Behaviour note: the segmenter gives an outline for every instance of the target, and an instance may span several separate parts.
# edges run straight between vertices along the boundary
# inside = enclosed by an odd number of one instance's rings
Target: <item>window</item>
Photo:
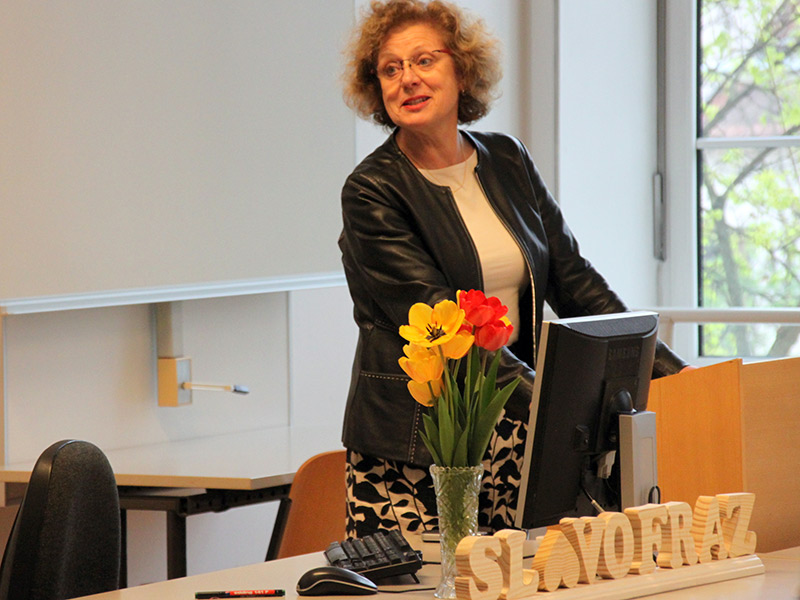
[[[800,307],[800,0],[697,0],[697,121],[696,125],[697,173],[698,305],[705,307]],[[700,327],[700,356],[800,356],[800,326],[711,324]]]

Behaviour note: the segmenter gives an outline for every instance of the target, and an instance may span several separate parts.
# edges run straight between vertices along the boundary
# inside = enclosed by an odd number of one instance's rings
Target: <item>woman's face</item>
[[[458,102],[460,85],[452,57],[446,53],[433,51],[445,49],[442,36],[437,29],[427,24],[414,24],[396,30],[389,34],[380,49],[378,55],[377,67],[384,105],[392,121],[400,128],[425,135],[434,134],[439,131],[448,132],[458,127]],[[403,66],[398,76],[392,79],[387,77],[386,65]],[[433,58],[432,66],[425,67],[427,58]],[[413,65],[418,59],[421,66]]]

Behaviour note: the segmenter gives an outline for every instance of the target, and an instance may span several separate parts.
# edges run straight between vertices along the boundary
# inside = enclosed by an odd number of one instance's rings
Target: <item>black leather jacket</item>
[[[361,453],[426,466],[432,461],[419,436],[424,408],[411,397],[406,387],[408,379],[397,363],[405,341],[399,336],[398,327],[407,322],[409,307],[416,302],[432,304],[444,299],[455,300],[457,290],[484,289],[479,257],[449,189],[434,184],[424,178],[400,150],[393,135],[353,170],[342,191],[343,229],[339,243],[359,334],[343,428],[343,445]],[[526,150],[518,140],[501,134],[464,132],[478,152],[477,176],[490,204],[520,246],[532,281],[519,301],[521,321],[517,342],[504,350],[498,379],[501,384],[522,374],[523,379],[506,405],[507,416],[526,421],[533,388],[533,369],[544,301],[562,318],[625,311],[627,307],[585,258]],[[675,373],[685,365],[669,348],[659,342],[653,376]]]

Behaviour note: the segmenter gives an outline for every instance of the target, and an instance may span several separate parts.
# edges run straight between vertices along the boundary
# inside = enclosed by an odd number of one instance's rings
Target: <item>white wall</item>
[[[355,340],[349,297],[344,287],[190,302],[184,303],[184,345],[197,379],[250,385],[251,395],[245,398],[197,392],[192,406],[174,409],[157,408],[155,393],[153,322],[148,306],[131,306],[5,317],[4,346],[6,355],[7,455],[10,460],[32,459],[51,442],[62,437],[83,437],[112,448],[306,420],[341,420]],[[654,125],[654,22],[649,4],[636,0],[602,2],[602,8],[589,1],[471,0],[463,3],[479,12],[503,40],[506,55],[502,97],[491,114],[475,127],[505,131],[520,136],[529,146],[552,188],[556,191],[587,252],[632,304],[648,303],[654,294],[654,273],[650,261],[649,182],[655,158]],[[189,572],[193,573],[263,560],[276,507],[269,504],[188,518]],[[129,543],[130,585],[165,578],[164,517],[159,513],[131,513]],[[385,138],[385,133],[359,121],[354,162]],[[276,35],[284,35],[280,19],[272,24]],[[329,201],[338,203],[339,189],[331,189]],[[291,90],[291,81],[282,81],[281,90]],[[4,510],[5,527],[14,511]],[[307,218],[299,206],[298,219]]]
[[[0,161],[0,192],[6,212],[0,222],[0,254],[15,258],[5,262],[0,281],[0,298],[9,299],[228,282],[324,272],[338,268],[337,256],[323,250],[335,241],[339,212],[327,193],[350,172],[350,151],[330,152],[330,148],[353,148],[353,115],[340,100],[339,56],[335,49],[352,22],[352,0],[233,0],[141,0],[126,2],[52,0],[44,3],[0,2]],[[305,206],[316,218],[296,219],[296,205]],[[313,164],[314,178],[306,176]]]
[[[656,3],[637,0],[566,0],[559,3],[559,95],[558,100],[559,198],[569,223],[582,245],[584,252],[630,305],[642,307],[655,305],[657,263],[652,254],[652,177],[656,170]]]
[[[33,460],[53,440],[71,436],[90,439],[102,447],[110,449],[251,429],[288,423],[287,294],[270,294],[184,302],[184,353],[192,359],[193,378],[197,381],[247,384],[252,392],[246,396],[208,392],[194,392],[192,405],[178,409],[160,409],[155,405],[153,332],[150,306],[143,305],[8,316],[6,320],[7,461]]]
[[[520,2],[520,15],[519,24],[520,38],[518,46],[520,54],[519,66],[520,94],[523,99],[520,109],[520,137],[526,144],[543,178],[556,198],[560,197],[558,175],[559,146],[558,141],[559,126],[558,117],[559,85],[558,13],[559,9],[557,0],[537,2]]]

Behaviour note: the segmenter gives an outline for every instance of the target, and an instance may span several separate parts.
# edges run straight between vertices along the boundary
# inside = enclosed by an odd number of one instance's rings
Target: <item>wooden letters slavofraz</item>
[[[535,595],[540,591],[553,591],[560,587],[571,588],[581,584],[591,584],[599,578],[612,579],[651,573],[658,568],[676,569],[687,565],[753,554],[756,546],[756,534],[748,529],[755,498],[750,492],[699,497],[693,510],[688,504],[680,502],[646,505],[627,509],[622,513],[605,512],[596,517],[566,518],[548,529],[533,560],[532,569],[524,569],[522,549],[525,532],[505,529],[492,536],[466,537],[456,548],[456,562],[458,573],[455,582],[458,600],[519,600]]]

